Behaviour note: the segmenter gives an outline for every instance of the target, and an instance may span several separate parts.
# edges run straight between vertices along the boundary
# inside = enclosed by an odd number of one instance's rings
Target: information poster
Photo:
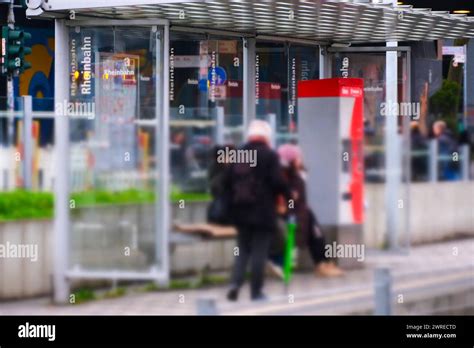
[[[94,156],[96,160],[95,167],[100,170],[117,170],[134,169],[136,165],[136,127],[134,121],[137,116],[138,78],[139,56],[126,54],[97,53],[96,92],[96,102],[97,116],[95,122],[95,139],[100,143],[95,147]]]

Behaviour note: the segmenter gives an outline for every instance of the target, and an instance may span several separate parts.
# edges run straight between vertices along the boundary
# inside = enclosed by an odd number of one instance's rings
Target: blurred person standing
[[[261,120],[255,120],[250,123],[247,135],[247,143],[242,147],[236,150],[236,154],[249,155],[254,154],[255,161],[251,163],[236,160],[230,165],[225,177],[224,184],[230,208],[231,222],[236,226],[238,233],[237,238],[238,252],[235,256],[235,263],[231,279],[231,283],[227,298],[232,301],[237,301],[240,287],[243,285],[248,262],[250,261],[251,271],[251,300],[265,300],[266,298],[262,291],[264,283],[264,270],[271,239],[276,232],[276,223],[277,219],[275,202],[278,194],[290,199],[290,192],[282,175],[277,153],[271,149],[271,143],[272,131],[269,123]]]
[[[279,199],[278,209],[279,213],[286,219],[288,215],[295,214],[297,226],[296,233],[296,244],[299,250],[308,249],[314,265],[314,271],[315,275],[325,277],[334,277],[343,275],[343,271],[332,262],[325,254],[326,241],[316,216],[307,203],[306,192],[306,173],[304,169],[302,153],[299,147],[293,144],[285,144],[278,147],[278,152],[283,170],[283,175],[289,186],[294,202],[289,209],[287,204]],[[272,262],[278,262],[278,254],[274,254],[270,255]]]
[[[426,155],[428,148],[427,138],[423,134],[420,129],[419,123],[416,121],[412,121],[410,125],[411,151],[412,181],[422,181],[427,180],[428,174],[428,158]]]
[[[210,223],[222,225],[228,225],[230,222],[228,198],[226,194],[225,183],[226,173],[230,164],[228,160],[220,161],[219,158],[219,154],[227,149],[235,150],[235,147],[231,144],[227,145],[215,145],[211,152],[210,164],[208,170],[208,177],[211,195],[213,199],[208,207],[207,216],[207,221]]]
[[[170,157],[171,171],[175,181],[181,184],[186,180],[188,170],[186,154],[187,144],[187,140],[185,132],[183,130],[179,130],[171,134]]]
[[[458,152],[458,145],[453,132],[449,129],[444,121],[440,120],[434,122],[432,130],[435,138],[438,142],[438,155],[444,157],[440,159],[440,180],[455,180],[459,179],[459,172],[457,164],[453,159],[453,153]]]

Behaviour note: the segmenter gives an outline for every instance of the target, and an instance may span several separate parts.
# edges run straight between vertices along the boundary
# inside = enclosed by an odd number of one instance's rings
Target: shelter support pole
[[[159,142],[158,146],[159,160],[158,188],[157,197],[157,209],[156,247],[157,261],[160,266],[159,278],[155,281],[161,285],[168,285],[170,276],[170,265],[169,244],[171,228],[170,221],[170,202],[169,202],[171,182],[170,171],[170,154],[169,150],[170,128],[169,74],[170,64],[170,34],[169,25],[165,25],[163,28],[162,45],[156,45],[163,48],[157,51],[157,58],[158,70],[160,65],[159,60],[163,59],[161,78],[157,83],[157,96],[158,100],[155,112],[158,123],[156,138]]]
[[[256,64],[259,64],[256,61],[256,38],[243,38],[243,53],[244,61],[243,74],[244,72],[243,81],[243,126],[244,132],[246,132],[248,125],[256,116]]]
[[[319,46],[319,78],[322,79],[329,78],[330,76],[330,65],[331,63],[328,54],[327,47],[323,46]]]
[[[398,228],[399,206],[401,179],[401,144],[398,132],[398,115],[388,112],[385,121],[385,178],[386,182],[385,189],[386,225],[386,230],[390,249],[396,249],[398,246]],[[393,103],[398,103],[398,51],[386,51],[386,109],[391,110],[391,105],[396,105]],[[386,47],[398,47],[398,42],[387,42]]]
[[[55,113],[55,171],[56,175],[54,187],[55,197],[55,211],[53,241],[54,249],[54,268],[53,281],[54,293],[53,297],[54,303],[63,304],[68,302],[70,291],[69,285],[66,275],[69,263],[69,190],[69,118]],[[68,29],[63,20],[55,20],[55,103],[67,103],[69,98],[69,73],[68,69],[69,55],[69,50]]]
[[[23,183],[25,190],[31,190],[33,187],[33,133],[33,126],[32,103],[32,97],[29,95],[25,96],[22,96],[23,104],[23,118],[24,122],[23,126],[24,142],[24,168],[23,175],[24,179]]]

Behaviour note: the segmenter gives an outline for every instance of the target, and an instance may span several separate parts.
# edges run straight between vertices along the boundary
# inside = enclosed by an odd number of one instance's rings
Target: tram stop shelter
[[[380,87],[387,103],[410,99],[410,48],[403,43],[474,37],[474,18],[407,6],[398,6],[396,1],[252,0],[28,0],[27,16],[55,20],[55,139],[56,153],[54,257],[54,289],[56,302],[66,302],[69,297],[69,282],[76,279],[112,279],[149,280],[166,283],[170,276],[170,233],[174,214],[179,214],[180,205],[191,205],[203,189],[206,162],[204,154],[212,144],[241,141],[247,124],[252,119],[265,117],[274,125],[277,135],[275,142],[280,143],[297,137],[296,80],[338,77],[345,72],[344,58],[377,61],[381,67],[374,70],[386,81]],[[399,142],[397,135],[400,124],[396,118],[386,118],[380,131],[385,143],[386,199],[391,202],[399,194],[404,163],[402,155],[407,142]],[[288,82],[285,88],[271,79],[271,74],[280,72],[268,67],[276,60],[274,52],[279,52],[288,58],[284,69]],[[387,212],[387,229],[397,233],[397,206]],[[407,140],[409,122],[402,122],[403,130]],[[285,106],[283,114],[273,109],[276,104]]]

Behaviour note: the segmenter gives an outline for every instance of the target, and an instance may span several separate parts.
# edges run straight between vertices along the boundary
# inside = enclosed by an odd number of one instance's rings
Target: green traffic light
[[[11,55],[17,55],[21,53],[21,47],[17,45],[9,45],[8,48],[8,54]]]
[[[8,33],[8,39],[11,40],[19,40],[23,38],[23,31],[17,30],[9,30]]]
[[[2,56],[4,64],[1,74],[18,72],[21,73],[25,70],[31,68],[32,64],[29,62],[25,61],[25,56],[32,53],[31,47],[26,46],[25,41],[31,39],[32,35],[18,28],[12,29],[7,26],[2,26],[1,29],[2,38],[5,39],[4,43],[6,47]]]
[[[32,64],[30,62],[26,61],[23,62],[22,70],[24,70],[28,69],[32,67]]]
[[[18,68],[16,65],[15,61],[13,60],[9,60],[6,65],[8,70],[10,71],[14,70]]]

